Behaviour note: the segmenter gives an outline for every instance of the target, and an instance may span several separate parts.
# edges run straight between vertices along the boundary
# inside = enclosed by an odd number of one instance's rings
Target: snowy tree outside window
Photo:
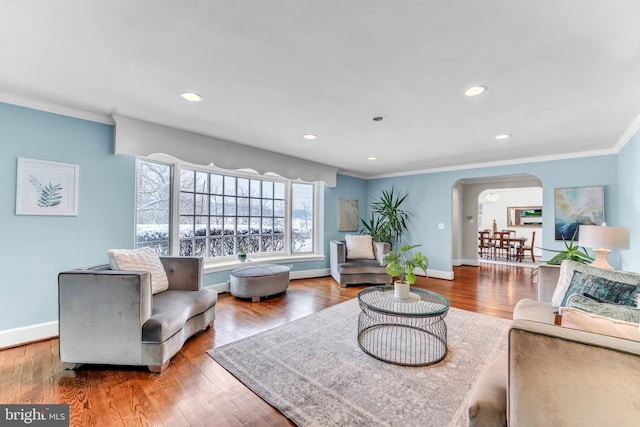
[[[286,255],[290,253],[312,253],[314,249],[314,196],[315,184],[247,176],[235,176],[224,173],[176,167],[178,176],[175,193],[177,200],[177,230],[171,230],[172,166],[148,160],[138,159],[136,247],[151,246],[161,255],[172,254],[171,248],[177,248],[174,255],[187,256],[201,256],[208,259],[235,256],[242,248],[248,255]],[[174,247],[171,238],[178,239]]]

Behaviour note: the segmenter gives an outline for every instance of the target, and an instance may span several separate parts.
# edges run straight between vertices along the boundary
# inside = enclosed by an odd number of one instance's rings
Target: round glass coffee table
[[[381,361],[406,366],[427,366],[441,361],[447,355],[447,328],[444,320],[450,307],[448,299],[436,293],[416,288],[411,288],[410,298],[406,300],[395,299],[392,286],[376,286],[360,291],[357,298],[361,309],[358,326],[358,344],[364,352]]]

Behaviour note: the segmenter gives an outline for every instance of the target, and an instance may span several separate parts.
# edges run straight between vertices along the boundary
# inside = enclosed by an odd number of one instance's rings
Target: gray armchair
[[[139,271],[113,271],[106,265],[73,270],[60,273],[58,277],[59,293],[59,341],[60,359],[67,370],[86,363],[95,364],[147,366],[153,372],[162,372],[187,339],[196,333],[207,328],[215,318],[216,291],[202,288],[203,259],[196,257],[160,257],[169,281],[169,289],[152,295],[150,272]]]
[[[330,265],[331,275],[342,288],[352,284],[392,284],[392,277],[386,273],[385,267],[381,265],[383,256],[390,251],[390,245],[382,242],[373,242],[373,246],[375,259],[351,259],[347,258],[346,241],[332,240],[330,243]]]

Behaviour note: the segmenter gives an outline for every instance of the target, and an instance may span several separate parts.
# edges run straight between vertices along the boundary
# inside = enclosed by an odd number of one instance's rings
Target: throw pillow
[[[638,324],[609,318],[595,314],[585,312],[576,308],[570,307],[561,307],[561,313],[562,317],[561,326],[564,327],[581,330],[594,333],[638,341],[640,341],[640,333],[638,328]]]
[[[594,267],[574,261],[566,260],[561,264],[558,282],[553,294],[552,303],[553,307],[560,307],[565,297],[575,271],[579,271],[585,274],[601,277],[612,281],[640,286],[640,274],[611,270],[606,270]]]
[[[574,294],[570,296],[567,301],[567,307],[571,307],[579,309],[586,312],[633,323],[640,323],[640,310],[634,307],[624,305],[620,305],[603,302],[598,302],[586,296]]]
[[[151,282],[153,295],[154,294],[167,290],[169,286],[168,278],[158,255],[152,248],[146,247],[135,249],[112,249],[107,251],[110,265],[113,270],[147,271],[151,273]]]
[[[635,302],[636,297],[640,292],[640,286],[633,284],[624,283],[611,280],[598,276],[586,274],[575,270],[569,286],[560,306],[565,306],[568,299],[571,295],[587,293],[610,303],[633,306]]]
[[[373,244],[372,239],[370,235],[351,235],[347,234],[345,237],[347,253],[346,257],[350,259],[375,259],[373,248]]]

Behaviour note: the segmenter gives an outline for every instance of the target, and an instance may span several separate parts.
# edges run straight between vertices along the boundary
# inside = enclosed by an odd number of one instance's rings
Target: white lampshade
[[[579,225],[579,245],[582,246],[591,248],[612,249],[629,249],[629,230],[624,227],[619,227],[591,225]]]
[[[607,255],[611,249],[629,249],[629,230],[624,227],[616,227],[593,225],[579,225],[579,245],[585,247],[592,248],[596,255],[596,259],[591,265],[598,268],[613,269],[606,260]]]

